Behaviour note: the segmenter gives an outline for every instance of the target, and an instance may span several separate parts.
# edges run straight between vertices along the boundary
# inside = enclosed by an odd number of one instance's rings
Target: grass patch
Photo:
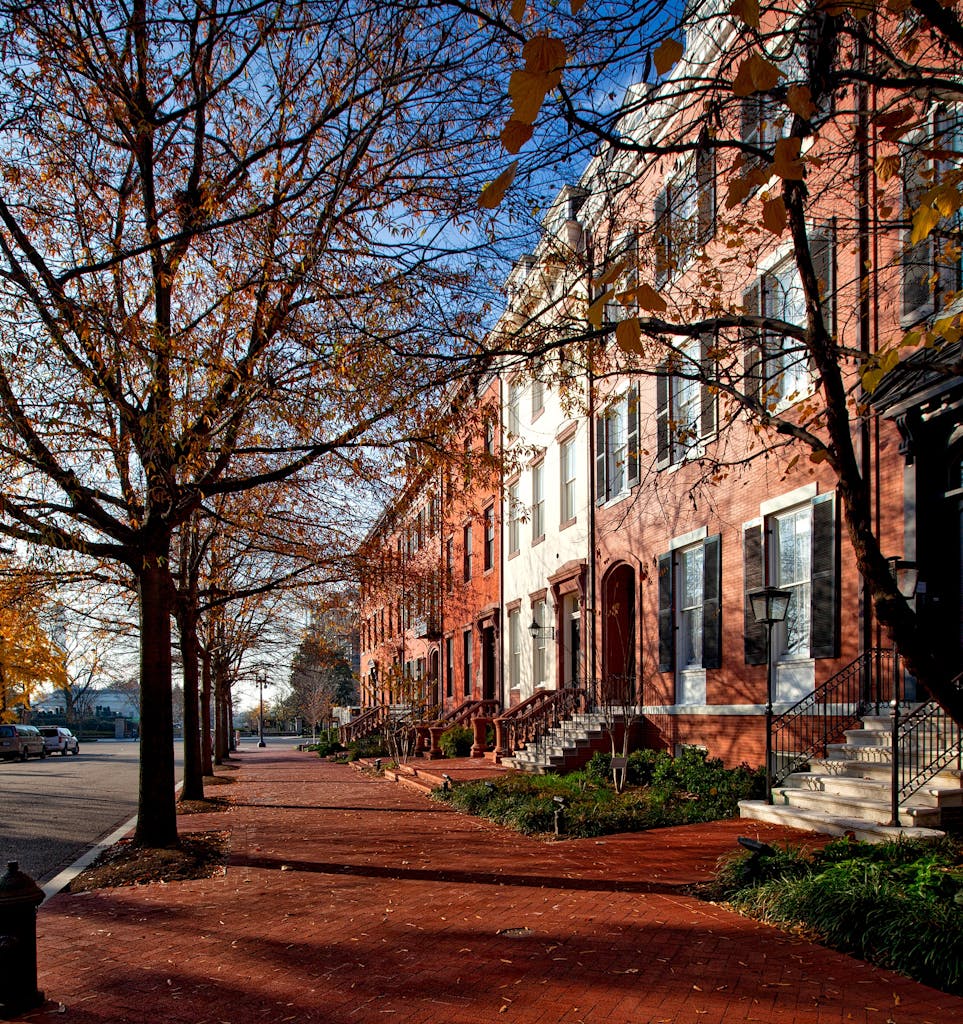
[[[828,946],[953,994],[963,994],[963,846],[958,839],[947,838],[938,841],[902,839],[876,845],[840,839],[813,853],[798,849],[776,850],[772,856],[737,855],[727,861],[703,891],[708,898],[722,900],[745,915],[789,929],[800,930]]]
[[[615,792],[608,773],[609,761],[607,755],[596,755],[586,769],[561,776],[535,776],[518,773],[487,782],[456,783],[447,794],[437,789],[434,796],[465,812],[486,818],[528,834],[553,833],[556,795],[566,798],[561,827],[566,837],[585,838],[736,816],[738,800],[761,795],[764,779],[760,772],[744,766],[726,770],[719,759],[709,759],[703,751],[689,749],[676,759],[664,752],[638,751],[629,758],[629,787],[621,795]]]

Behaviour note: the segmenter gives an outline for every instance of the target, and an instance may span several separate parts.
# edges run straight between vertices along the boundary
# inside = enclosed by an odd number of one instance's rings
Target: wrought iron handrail
[[[899,685],[900,665],[892,649],[871,648],[861,654],[811,693],[781,713],[774,716],[772,724],[773,784],[778,784],[816,757],[824,757],[828,744],[842,742],[846,730],[856,728],[862,716],[874,708],[876,713],[902,690]]]
[[[497,715],[501,707],[500,701],[496,699],[483,699],[471,698],[465,700],[458,706],[447,711],[430,724],[437,726],[467,726],[475,717],[493,717]]]
[[[514,751],[529,743],[538,743],[555,727],[585,705],[585,692],[577,688],[567,687],[560,690],[540,691],[497,717],[496,724],[502,727],[508,748]]]
[[[923,704],[900,719],[897,713],[894,725],[893,789],[896,796],[894,806],[907,800],[941,771],[950,767],[963,768],[963,730],[935,700]],[[950,682],[958,691],[963,690],[963,673]]]
[[[348,723],[339,727],[339,741],[344,745],[363,738],[377,731],[384,724],[388,717],[389,711],[387,706],[379,704],[366,709],[354,719]]]

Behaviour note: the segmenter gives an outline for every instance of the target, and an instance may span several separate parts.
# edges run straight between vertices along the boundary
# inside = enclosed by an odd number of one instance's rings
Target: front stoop
[[[952,770],[941,771],[899,808],[899,827],[891,826],[890,785],[891,746],[890,719],[886,716],[866,716],[861,729],[847,730],[845,743],[828,745],[826,759],[811,761],[808,771],[795,772],[773,789],[772,805],[759,801],[740,801],[740,816],[832,835],[849,835],[868,842],[882,842],[898,836],[934,838],[941,836],[940,825],[959,818],[963,812],[963,772]]]
[[[577,770],[585,765],[596,752],[611,752],[611,744],[603,716],[589,713],[575,714],[570,719],[551,729],[541,742],[528,744],[514,752],[513,757],[500,759],[502,764],[532,774],[547,774]]]

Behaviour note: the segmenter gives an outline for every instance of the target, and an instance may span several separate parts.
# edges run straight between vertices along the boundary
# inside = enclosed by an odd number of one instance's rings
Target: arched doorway
[[[606,703],[634,704],[636,700],[636,574],[632,567],[623,563],[610,570],[602,581],[602,665],[601,698]]]

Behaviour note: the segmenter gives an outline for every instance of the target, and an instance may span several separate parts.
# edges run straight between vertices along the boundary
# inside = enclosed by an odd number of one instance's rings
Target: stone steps
[[[596,752],[609,752],[611,748],[609,737],[604,728],[604,719],[598,715],[580,712],[552,729],[541,743],[531,743],[515,751],[511,758],[502,758],[501,763],[532,774],[543,774],[575,770],[584,766]]]

